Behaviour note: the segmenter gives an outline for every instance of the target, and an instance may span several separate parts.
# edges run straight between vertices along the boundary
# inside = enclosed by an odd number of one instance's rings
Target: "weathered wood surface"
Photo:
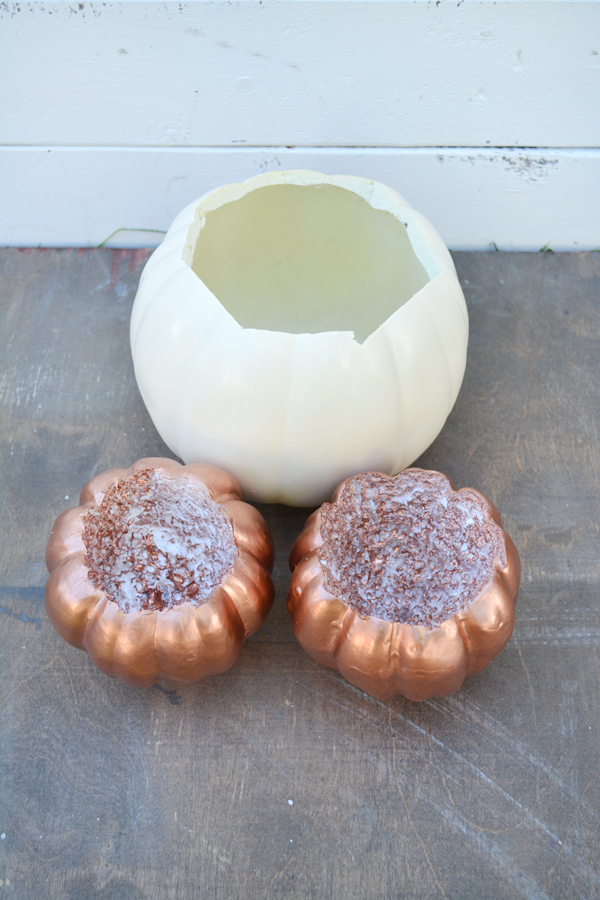
[[[378,703],[309,659],[296,643],[284,605],[288,576],[286,557],[307,511],[263,506],[277,544],[275,607],[261,631],[245,646],[236,665],[226,674],[186,688],[165,682],[151,690],[137,690],[99,674],[85,654],[66,645],[50,626],[43,609],[44,549],[52,523],[96,471],[166,452],[146,413],[134,382],[128,347],[128,316],[145,254],[139,251],[0,251],[4,340],[2,382],[1,707],[0,897],[78,900],[170,900],[260,898],[371,900],[443,898],[591,900],[600,896],[600,433],[600,256],[596,254],[457,254],[455,258],[470,309],[471,335],[467,375],[457,404],[441,436],[419,462],[490,495],[522,553],[523,573],[515,634],[502,656],[450,698],[417,704],[400,699]]]

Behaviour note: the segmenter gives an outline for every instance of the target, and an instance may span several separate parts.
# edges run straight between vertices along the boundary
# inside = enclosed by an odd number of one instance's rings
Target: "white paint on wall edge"
[[[344,0],[249,0],[233,4],[224,0],[166,0],[162,2],[24,2],[8,0],[0,5],[4,39],[0,59],[2,102],[2,143],[13,145],[113,146],[262,146],[266,145],[415,147],[438,146],[514,146],[599,147],[598,97],[600,69],[600,2],[541,0],[391,0],[387,2],[348,2]]]
[[[585,250],[600,248],[600,150],[443,148],[392,149],[344,148],[118,148],[12,147],[0,149],[0,175],[4,200],[0,212],[0,244],[12,246],[96,246],[118,229],[155,229],[119,231],[109,243],[114,247],[156,246],[180,209],[210,189],[270,170],[304,168],[331,174],[354,174],[389,184],[432,221],[452,250],[485,250],[495,246],[503,250]]]

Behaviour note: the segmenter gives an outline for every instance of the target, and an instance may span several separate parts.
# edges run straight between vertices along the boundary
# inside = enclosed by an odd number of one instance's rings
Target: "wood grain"
[[[418,464],[443,470],[460,486],[471,485],[490,495],[521,552],[523,575],[515,633],[507,648],[486,670],[449,698],[424,703],[375,701],[307,657],[295,641],[285,607],[287,555],[308,511],[263,505],[277,546],[275,608],[228,673],[185,688],[166,682],[150,690],[133,689],[96,671],[86,654],[69,647],[53,631],[43,611],[44,547],[53,520],[95,472],[166,452],[145,412],[134,382],[127,342],[128,316],[145,254],[132,251],[2,251],[0,255],[3,329],[0,462],[3,537],[0,547],[1,687],[0,890],[5,897],[68,900],[186,900],[228,898],[371,900],[441,898],[568,900],[600,897],[600,635],[599,596],[600,444],[600,260],[597,254],[454,254],[470,311],[471,335],[466,381],[445,429]]]

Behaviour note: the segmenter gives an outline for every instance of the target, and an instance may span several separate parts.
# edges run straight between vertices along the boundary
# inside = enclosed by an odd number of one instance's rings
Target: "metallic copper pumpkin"
[[[389,699],[399,694],[416,701],[448,695],[460,688],[466,676],[479,673],[507,644],[514,628],[514,612],[520,577],[520,559],[512,540],[502,529],[501,519],[494,505],[479,492],[467,488],[457,492],[449,480],[440,474],[417,469],[409,469],[392,479],[379,473],[365,473],[342,482],[334,493],[331,504],[324,504],[309,517],[291,552],[290,567],[293,572],[288,598],[288,610],[293,620],[295,634],[305,651],[321,664],[338,670],[347,681],[379,699]],[[325,586],[323,517],[330,514],[345,488],[357,479],[372,476],[392,483],[397,479],[435,477],[443,480],[449,495],[463,504],[467,495],[479,505],[485,527],[494,526],[494,551],[488,552],[493,565],[481,575],[483,581],[469,604],[432,627],[387,619],[358,612],[341,597],[329,592]],[[354,533],[361,527],[357,520]],[[351,561],[349,570],[356,568]]]
[[[225,471],[209,464],[182,465],[169,459],[149,458],[140,460],[127,469],[112,469],[91,479],[82,490],[78,507],[64,511],[56,521],[46,551],[46,562],[50,574],[45,593],[46,609],[51,622],[62,637],[74,646],[88,651],[94,664],[109,676],[117,677],[134,686],[150,686],[164,676],[183,683],[193,683],[209,675],[223,672],[233,664],[245,639],[259,628],[271,608],[274,590],[269,573],[273,563],[273,543],[268,527],[258,510],[242,501],[238,482]],[[84,535],[89,510],[99,510],[106,492],[117,482],[148,470],[172,485],[186,480],[188,484],[203,486],[231,523],[235,560],[205,603],[184,602],[169,608],[125,611],[101,589],[92,584]]]

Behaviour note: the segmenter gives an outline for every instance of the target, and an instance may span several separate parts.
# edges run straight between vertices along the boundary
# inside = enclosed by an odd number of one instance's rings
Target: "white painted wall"
[[[560,249],[600,248],[600,3],[595,0],[365,0],[255,0],[203,2],[19,2],[0,7],[3,51],[0,58],[2,208],[0,215],[0,243],[12,245],[96,245],[118,228],[166,229],[179,209],[208,189],[273,168],[311,168],[330,173],[355,173],[388,183],[431,219],[451,248]],[[110,243],[114,246],[151,246],[162,239],[157,232],[120,231]]]

